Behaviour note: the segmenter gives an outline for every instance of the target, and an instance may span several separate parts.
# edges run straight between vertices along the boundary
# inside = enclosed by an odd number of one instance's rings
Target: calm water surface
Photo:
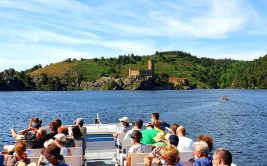
[[[176,123],[184,125],[187,130],[187,135],[193,139],[200,134],[208,134],[214,137],[215,147],[224,147],[230,149],[233,154],[233,158],[234,162],[242,166],[267,165],[267,153],[266,149],[267,145],[267,110],[267,90],[194,90],[190,91],[90,91],[68,92],[0,92],[0,136],[0,146],[12,142],[11,134],[9,129],[14,127],[17,131],[24,128],[28,125],[30,117],[42,117],[44,126],[56,118],[61,118],[64,124],[72,124],[74,119],[78,117],[83,117],[87,123],[92,123],[97,112],[104,122],[116,122],[121,116],[128,116],[132,120],[142,118],[145,122],[150,121],[149,115],[153,112],[160,112],[160,119],[166,121],[171,124]],[[229,101],[225,102],[221,101],[220,97],[228,95]]]

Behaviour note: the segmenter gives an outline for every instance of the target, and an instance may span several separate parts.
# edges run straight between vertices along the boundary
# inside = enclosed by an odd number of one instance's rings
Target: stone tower
[[[148,69],[151,73],[151,75],[154,75],[154,64],[153,60],[148,60]]]

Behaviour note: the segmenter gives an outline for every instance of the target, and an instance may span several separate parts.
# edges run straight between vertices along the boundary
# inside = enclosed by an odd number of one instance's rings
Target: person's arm
[[[128,153],[128,156],[126,162],[126,166],[131,166],[131,153]]]
[[[24,135],[28,132],[32,130],[32,128],[30,126],[29,128],[22,130],[17,133],[20,135]]]
[[[144,162],[145,166],[151,166],[152,162],[152,160],[156,157],[151,153],[150,153],[144,158]]]
[[[16,133],[15,129],[10,129],[11,133],[13,138],[16,138],[17,137],[17,133]]]

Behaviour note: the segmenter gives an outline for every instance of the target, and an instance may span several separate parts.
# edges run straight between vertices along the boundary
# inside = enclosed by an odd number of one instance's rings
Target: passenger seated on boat
[[[27,148],[31,149],[42,148],[45,141],[46,132],[47,133],[45,128],[40,128],[37,130],[34,128],[30,127],[28,128],[23,130],[19,132],[19,135],[24,135],[27,143]],[[17,135],[16,131],[13,129],[11,129],[11,130],[13,137],[16,137]]]
[[[139,130],[140,132],[143,125],[143,122],[140,118],[138,121],[137,119],[134,123],[134,124],[133,128],[126,133],[124,138],[126,139],[130,139],[130,136],[134,130]]]
[[[174,123],[171,128],[172,131],[173,132],[171,133],[176,135],[177,128],[179,127],[179,124]]]
[[[197,138],[197,142],[203,141],[207,143],[209,148],[209,154],[208,155],[211,159],[212,161],[213,157],[213,154],[211,152],[213,149],[213,138],[211,136],[204,134],[203,135],[199,135]]]
[[[4,145],[3,148],[5,154],[13,154],[15,150],[15,145],[16,147],[15,143],[14,145]],[[25,136],[23,135],[17,135],[15,139],[17,145],[18,141],[19,142],[23,142],[26,143]],[[26,150],[25,154],[26,153],[28,157],[32,156],[32,155],[31,151],[27,150]]]
[[[47,159],[47,163],[40,163],[41,166],[51,166],[49,165],[56,166],[67,166],[69,165],[65,164],[64,158],[61,154],[60,156],[60,151],[61,151],[59,147],[55,144],[53,143],[49,145],[48,144],[47,148],[44,148],[41,152],[42,155]]]
[[[213,166],[231,166],[232,162],[232,155],[230,151],[226,149],[220,148],[219,148],[215,150],[213,157],[213,162],[212,160]]]
[[[120,123],[121,126],[116,129],[116,132],[113,133],[114,140],[115,146],[116,148],[121,149],[121,142],[120,142],[117,140],[118,136],[118,134],[125,133],[126,133],[130,130],[129,125],[129,121],[128,117],[123,117],[119,119]]]
[[[150,115],[151,120],[152,124],[155,120],[159,120],[159,113],[155,112]]]
[[[62,126],[62,121],[59,119],[55,119],[54,122],[56,123],[58,128]]]
[[[30,122],[29,127],[30,127],[34,128],[39,129],[40,126],[41,128],[42,123],[42,119],[38,118],[32,118]]]
[[[154,120],[153,125],[154,125],[154,129],[158,131],[158,132],[162,132],[165,136],[166,134],[166,132],[160,128],[160,123],[162,123],[158,120]]]
[[[157,142],[153,144],[153,147],[156,147],[167,146],[167,142],[166,144],[167,140],[166,141],[165,137],[164,133],[160,132],[158,132],[156,136],[155,135],[154,140]]]
[[[26,151],[26,143],[22,141],[17,143],[16,142],[15,148],[15,152],[11,155],[8,156],[6,160],[6,165],[9,166],[15,166],[18,161],[22,161],[26,163],[27,164],[31,163],[29,162],[31,161],[27,158]]]
[[[126,166],[131,166],[131,154],[134,153],[147,153],[149,152],[149,148],[145,145],[141,144],[140,142],[142,138],[142,133],[138,130],[134,130],[131,135],[131,138],[134,145],[130,147],[129,152],[128,150],[128,155],[126,163]]]
[[[181,166],[183,165],[179,163],[179,153],[178,149],[174,146],[165,146],[167,147],[162,147],[160,151],[161,157],[161,158],[158,162],[157,164],[160,165],[177,166]]]
[[[86,143],[87,128],[83,126],[84,124],[84,119],[82,118],[78,118],[75,120],[75,124],[78,126],[79,126],[80,129],[83,137],[83,143],[82,147],[83,151],[83,155],[85,155]]]
[[[160,124],[158,128],[162,129],[160,130],[165,130],[165,127],[169,127],[171,126],[167,123],[163,121],[161,122],[159,119],[159,113],[155,112],[153,113],[152,113],[150,117],[151,119],[152,124],[154,124],[154,121],[157,120],[161,123]]]
[[[144,130],[142,130],[142,137],[143,135],[142,141],[141,139],[142,144],[153,144],[157,142],[154,140],[154,138],[157,134],[159,132],[152,127],[154,127],[152,123],[151,124],[150,122],[146,124],[146,129]]]
[[[179,126],[177,129],[176,134],[179,138],[179,142],[178,147],[179,152],[192,151],[193,151],[194,147],[193,144],[193,140],[187,137],[186,136],[186,131],[184,127],[183,126]]]
[[[202,141],[198,142],[197,141],[194,145],[194,150],[193,154],[195,155],[195,160],[193,164],[193,166],[212,166],[212,159],[208,156],[209,152],[208,145],[206,142]]]
[[[64,156],[68,156],[72,154],[71,153],[69,149],[65,147],[66,137],[64,134],[60,133],[58,133],[58,134],[54,136],[56,145],[61,148],[60,154]]]
[[[73,136],[69,135],[68,131],[68,127],[66,126],[62,126],[58,128],[58,133],[61,133],[66,135],[66,138],[65,147],[75,147],[74,138]]]
[[[150,154],[147,155],[144,159],[145,166],[146,165],[151,165],[152,162],[158,164],[160,161],[162,157],[160,151],[161,153],[161,148],[166,147],[173,147],[177,149],[178,143],[179,143],[179,139],[178,136],[174,135],[170,135],[167,142],[166,141],[167,145],[168,146],[163,146],[155,147]],[[165,138],[167,141],[166,137]],[[177,162],[179,161],[178,159]]]
[[[73,139],[74,137],[75,146],[77,147],[78,146],[82,147],[83,143],[84,145],[83,141],[84,141],[80,128],[76,125],[71,127],[72,133]]]
[[[46,134],[46,136],[45,140],[54,139],[54,137],[58,132],[57,133],[58,128],[58,124],[57,123],[53,121],[53,123],[52,121],[49,125],[50,133]]]

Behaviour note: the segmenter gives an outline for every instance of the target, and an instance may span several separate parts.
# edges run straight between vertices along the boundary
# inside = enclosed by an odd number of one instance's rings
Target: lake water
[[[234,162],[242,166],[267,165],[267,120],[267,90],[192,90],[190,91],[86,91],[64,92],[0,92],[0,115],[1,119],[0,124],[0,146],[12,142],[12,139],[9,128],[14,128],[18,130],[25,128],[28,124],[31,117],[39,117],[43,119],[43,125],[47,125],[51,121],[56,118],[61,118],[64,124],[73,124],[73,120],[78,117],[83,117],[86,123],[92,123],[97,112],[103,122],[117,122],[119,117],[128,116],[132,122],[137,119],[142,119],[146,122],[150,121],[149,115],[153,112],[158,112],[160,115],[160,120],[164,120],[171,124],[175,123],[182,124],[187,130],[187,136],[193,139],[200,134],[208,134],[214,137],[215,148],[220,147],[224,147],[230,149],[233,155]],[[219,98],[226,95],[230,101],[223,102]]]

